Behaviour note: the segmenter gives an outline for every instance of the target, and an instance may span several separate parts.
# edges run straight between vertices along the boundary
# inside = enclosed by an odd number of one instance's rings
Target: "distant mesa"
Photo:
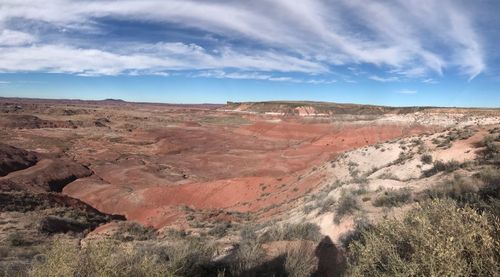
[[[381,115],[389,113],[398,114],[403,114],[421,111],[431,107],[395,107],[368,105],[356,104],[342,104],[330,102],[298,101],[269,101],[267,102],[228,102],[221,110],[246,113],[276,115],[293,116],[314,116],[319,117],[324,116],[326,117],[338,114],[371,115]]]
[[[123,103],[127,102],[121,99],[118,99],[108,98],[101,101],[110,102],[117,102]]]

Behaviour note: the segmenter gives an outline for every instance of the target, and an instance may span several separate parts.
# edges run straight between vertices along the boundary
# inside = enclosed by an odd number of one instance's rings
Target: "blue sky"
[[[223,103],[227,101],[310,100],[405,106],[418,105],[500,107],[500,53],[497,49],[500,42],[500,1],[492,0],[467,1],[463,0],[417,0],[383,1],[339,0],[326,1],[316,0],[195,1],[189,0],[94,1],[88,0],[0,0],[0,96],[93,99],[116,98],[133,101],[189,103]]]

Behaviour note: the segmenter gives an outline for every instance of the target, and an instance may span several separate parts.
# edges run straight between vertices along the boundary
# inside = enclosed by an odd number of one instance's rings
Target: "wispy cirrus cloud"
[[[416,90],[406,89],[402,89],[395,92],[398,92],[396,93],[403,94],[415,94],[419,92]]]
[[[368,79],[380,82],[396,82],[400,80],[398,77],[381,77],[376,75],[372,75],[368,77]]]
[[[0,7],[0,70],[6,72],[31,71],[74,73],[83,75],[154,74],[172,70],[235,69],[244,71],[300,72],[310,74],[326,74],[355,65],[367,64],[376,67],[383,73],[397,74],[406,78],[423,78],[435,75],[442,76],[445,69],[456,68],[470,81],[486,69],[485,55],[480,35],[475,27],[472,14],[467,9],[468,2],[446,0],[372,1],[350,0],[323,1],[319,0],[303,1],[273,0],[245,1],[199,1],[189,0],[103,1],[83,0],[79,1],[61,0],[46,1],[36,0],[3,0]],[[176,33],[201,32],[200,43],[187,42],[184,36],[131,40],[129,36],[123,34],[108,41],[110,31],[99,22],[108,19],[124,21],[128,24],[153,22],[167,29],[176,29]],[[381,82],[396,81],[398,77],[384,78],[369,74],[367,78]],[[73,38],[79,34],[86,39]],[[209,36],[217,39],[208,41]]]
[[[222,79],[226,78],[231,79],[256,80],[262,80],[280,82],[304,83],[317,85],[322,84],[332,84],[338,82],[333,79],[318,79],[310,78],[306,79],[302,78],[298,78],[287,76],[276,76],[271,74],[267,74],[258,72],[228,72],[221,70],[212,70],[210,71],[204,71],[193,74],[191,74],[192,77],[196,77],[215,78]]]
[[[436,84],[439,82],[431,78],[429,78],[427,79],[422,80],[422,83],[429,84]]]

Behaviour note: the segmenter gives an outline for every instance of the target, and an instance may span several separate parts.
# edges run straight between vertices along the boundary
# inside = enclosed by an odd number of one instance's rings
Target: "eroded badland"
[[[337,244],[354,229],[360,217],[375,222],[389,215],[397,217],[416,204],[424,192],[450,178],[473,178],[479,167],[463,165],[480,159],[485,146],[481,144],[485,136],[499,136],[500,112],[496,109],[402,108],[307,102],[230,103],[226,105],[178,105],[130,103],[117,100],[93,101],[68,101],[21,99],[0,99],[0,240],[5,243],[17,234],[22,245],[1,255],[2,265],[20,266],[29,262],[41,247],[58,235],[73,240],[86,240],[123,232],[124,221],[154,227],[155,236],[167,237],[175,232],[196,236],[210,236],[219,241],[218,248],[228,250],[239,240],[241,226],[259,226],[255,231],[261,236],[274,226],[285,224],[312,223],[317,225],[321,234]],[[283,237],[265,245],[267,255],[273,256]],[[436,160],[450,166],[457,162],[456,168],[436,169]],[[343,211],[344,201],[350,201],[354,208]]]

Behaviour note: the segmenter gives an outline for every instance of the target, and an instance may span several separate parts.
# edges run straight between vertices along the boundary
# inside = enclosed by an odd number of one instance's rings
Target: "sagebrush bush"
[[[433,160],[433,159],[432,155],[426,154],[425,154],[421,156],[421,161],[425,164],[431,164]]]
[[[452,199],[439,199],[421,203],[420,207],[409,212],[402,221],[392,220],[383,221],[373,228],[363,233],[360,240],[353,242],[349,248],[349,261],[348,276],[495,276],[500,270],[499,265],[498,238],[500,223],[497,218],[482,214],[469,207],[460,208]]]
[[[498,137],[488,136],[483,139],[482,144],[484,148],[482,152],[482,158],[483,162],[498,165],[500,165],[500,145],[498,142]]]
[[[353,214],[355,211],[360,210],[360,206],[358,201],[356,197],[350,192],[342,191],[341,195],[338,200],[337,203],[335,211],[334,222],[339,223],[340,221],[344,216]]]
[[[398,207],[402,205],[410,202],[412,198],[412,195],[411,188],[405,187],[406,188],[395,189],[391,189],[387,190],[382,194],[377,197],[373,202],[373,205],[377,207]]]
[[[298,223],[296,224],[290,223],[273,226],[264,232],[264,234],[260,237],[260,241],[265,242],[273,241],[294,240],[302,240],[319,241],[322,237],[319,226],[315,224],[311,223]]]
[[[486,185],[488,186],[492,186],[498,188],[500,187],[500,170],[497,168],[485,168],[477,173],[477,177]]]
[[[335,203],[335,200],[331,197],[327,197],[322,200],[317,202],[316,205],[320,208],[319,210],[319,214],[323,214],[331,211]]]
[[[435,161],[432,168],[423,172],[423,176],[425,177],[429,177],[441,172],[445,171],[446,172],[452,172],[460,168],[462,166],[461,165],[458,161],[452,160],[447,162],[439,161]]]
[[[447,197],[452,198],[456,200],[465,201],[471,197],[475,197],[475,193],[479,192],[479,185],[477,181],[473,179],[465,177],[459,174],[455,174],[452,179],[446,180],[428,189],[423,192],[426,197],[435,198],[443,198]]]

